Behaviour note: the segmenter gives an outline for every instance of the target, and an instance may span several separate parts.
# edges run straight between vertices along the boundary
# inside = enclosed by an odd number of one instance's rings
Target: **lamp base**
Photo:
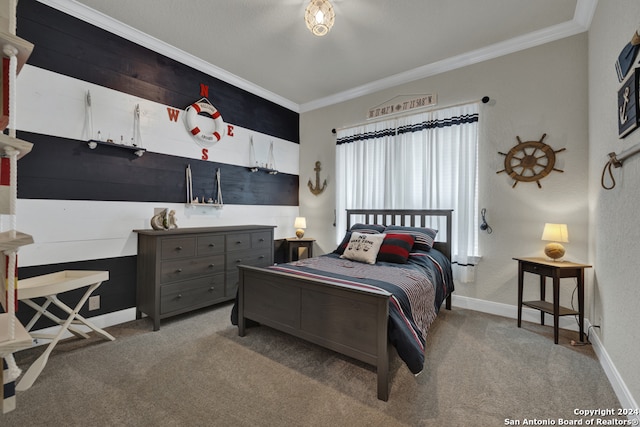
[[[564,255],[565,253],[565,248],[559,243],[550,243],[545,246],[545,247],[544,251],[547,256],[553,260],[556,261],[560,260]]]
[[[304,235],[304,230],[302,229],[297,229],[295,233],[298,239],[301,239]]]

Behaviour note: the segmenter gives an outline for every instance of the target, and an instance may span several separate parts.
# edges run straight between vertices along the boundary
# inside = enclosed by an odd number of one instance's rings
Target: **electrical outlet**
[[[96,296],[91,296],[89,299],[89,311],[96,310],[100,309],[100,296],[98,295],[94,295]]]

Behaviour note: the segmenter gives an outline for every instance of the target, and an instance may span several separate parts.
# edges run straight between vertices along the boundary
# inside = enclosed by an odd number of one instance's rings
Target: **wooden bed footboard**
[[[240,265],[239,270],[239,282],[237,306],[239,335],[244,336],[246,332],[246,321],[251,320],[319,345],[376,367],[377,373],[377,395],[380,400],[388,401],[390,386],[389,359],[390,347],[388,335],[389,301],[390,294],[385,291],[364,290],[340,286],[327,281],[289,274],[264,268]],[[452,210],[401,210],[353,209],[347,211],[347,229],[356,222],[417,227],[427,227],[438,229],[439,240],[433,246],[447,257],[451,258]],[[451,310],[451,294],[446,297],[446,308]]]
[[[337,286],[332,283],[249,266],[239,266],[240,275],[238,295],[238,321],[239,335],[244,337],[246,330],[246,320],[250,319],[270,327],[338,352],[376,367],[377,373],[377,398],[386,401],[389,395],[389,344],[387,335],[388,321],[388,299],[390,294],[386,292],[371,292]]]

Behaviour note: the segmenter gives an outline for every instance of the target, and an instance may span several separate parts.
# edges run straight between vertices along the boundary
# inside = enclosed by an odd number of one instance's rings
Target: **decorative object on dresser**
[[[236,295],[239,275],[237,267],[239,264],[265,267],[273,264],[274,240],[274,226],[258,225],[242,225],[236,226],[185,228],[161,231],[151,230],[134,230],[138,235],[137,276],[137,304],[136,317],[141,319],[143,312],[153,320],[154,330],[160,329],[160,320],[197,309],[233,299]]]
[[[241,265],[238,297],[232,313],[232,323],[238,324],[238,335],[245,336],[247,326],[253,321],[298,337],[374,366],[377,371],[377,397],[382,400],[388,400],[390,385],[389,356],[391,343],[412,373],[417,374],[424,368],[424,357],[426,330],[443,302],[450,310],[453,285],[451,266],[452,210],[347,210],[347,230],[344,241],[356,230],[373,234],[394,226],[393,235],[408,237],[414,242],[412,253],[406,252],[406,263],[381,262],[371,265],[340,258],[339,251],[346,249],[342,244],[332,253],[306,260],[264,268]],[[434,243],[435,230],[428,228],[431,223],[440,224],[440,240]],[[411,310],[398,312],[398,304],[406,304]],[[411,298],[419,298],[422,303],[410,303]],[[419,239],[411,237],[421,230]],[[388,253],[400,253],[390,247]],[[353,224],[364,219],[365,224]],[[420,323],[422,327],[408,327]],[[402,291],[398,286],[402,282]]]
[[[174,229],[178,228],[177,221],[175,214],[175,210],[169,210],[165,208],[156,208],[154,214],[150,222],[151,227],[155,230],[165,230]]]
[[[550,242],[545,247],[544,252],[551,260],[558,261],[565,255],[565,249],[561,243],[569,243],[568,236],[567,224],[559,224],[545,223],[545,224],[541,240]]]
[[[304,230],[307,226],[306,225],[306,218],[304,217],[296,217],[296,218],[294,222],[294,228],[296,228],[296,233],[295,231],[296,237],[300,239],[304,236]]]
[[[545,312],[554,316],[554,343],[558,344],[559,316],[576,315],[579,327],[579,340],[583,343],[584,335],[584,270],[592,266],[570,262],[560,262],[550,261],[540,257],[525,258],[512,258],[518,261],[518,316],[517,325],[521,328],[522,316],[522,306],[524,305],[540,311],[541,325],[545,324]],[[577,283],[578,311],[560,306],[560,278],[575,278]],[[524,272],[540,275],[540,301],[523,301]],[[546,301],[546,277],[551,277],[553,281],[553,299],[551,303]]]

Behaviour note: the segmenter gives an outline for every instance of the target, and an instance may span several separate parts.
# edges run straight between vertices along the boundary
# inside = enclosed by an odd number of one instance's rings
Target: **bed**
[[[232,314],[232,322],[238,326],[238,335],[245,336],[248,325],[261,324],[303,339],[374,366],[377,374],[377,398],[388,401],[390,385],[389,362],[392,344],[414,375],[422,370],[424,362],[424,343],[428,328],[443,303],[450,310],[453,285],[451,270],[451,210],[347,210],[347,233],[343,242],[334,253],[295,262],[265,267],[239,266],[239,284],[237,301]],[[343,257],[352,254],[354,236],[368,240],[380,240],[380,230],[385,231],[385,239],[406,234],[416,238],[405,264],[375,260],[373,265]],[[417,229],[434,229],[439,232],[428,250],[418,244],[418,237],[412,232]],[[407,290],[408,278],[416,281],[417,288]]]

